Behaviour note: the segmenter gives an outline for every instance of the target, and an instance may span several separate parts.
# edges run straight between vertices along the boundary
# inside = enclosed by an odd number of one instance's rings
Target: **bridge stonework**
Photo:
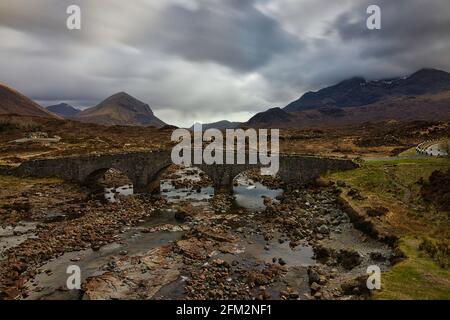
[[[77,182],[85,185],[94,174],[111,168],[119,170],[131,180],[136,192],[150,192],[159,188],[159,181],[166,168],[173,164],[171,160],[170,151],[149,151],[147,152],[139,152],[112,154],[78,156],[50,159],[39,159],[22,163],[16,170],[16,174],[22,176],[47,177],[56,177]],[[280,155],[279,163],[280,167],[278,174],[285,183],[307,182],[328,171],[348,170],[356,168],[357,164],[350,160],[296,155]],[[233,180],[239,173],[262,166],[258,164],[218,164],[208,165],[192,165],[198,168],[211,178],[215,189],[230,192],[233,187]]]

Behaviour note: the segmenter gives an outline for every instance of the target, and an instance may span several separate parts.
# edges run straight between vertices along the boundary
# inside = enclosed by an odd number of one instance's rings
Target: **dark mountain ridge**
[[[432,69],[422,69],[407,77],[389,79],[368,81],[361,77],[356,77],[345,80],[335,85],[320,90],[316,92],[307,92],[302,97],[286,106],[284,110],[288,112],[295,112],[326,107],[331,108],[357,107],[372,104],[391,97],[410,96],[416,96],[426,94],[436,93],[442,90],[450,89],[450,74],[444,71]]]

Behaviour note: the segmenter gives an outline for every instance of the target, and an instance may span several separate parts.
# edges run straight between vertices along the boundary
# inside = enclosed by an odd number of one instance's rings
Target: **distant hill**
[[[320,90],[316,92],[309,92],[305,94],[297,100],[287,105],[284,110],[288,112],[295,112],[326,107],[331,107],[338,108],[363,106],[375,103],[388,98],[406,96],[415,96],[434,93],[446,89],[450,89],[450,73],[433,69],[423,69],[407,77],[381,80],[371,81],[367,81],[363,78],[357,77],[345,80],[337,84]]]
[[[231,122],[227,120],[217,121],[219,122],[208,123],[202,124],[202,130],[213,129],[211,128],[222,130],[228,129],[232,129],[236,128],[241,125],[241,122]],[[194,126],[195,125],[191,126],[190,130],[194,130]]]
[[[255,126],[273,124],[278,124],[282,123],[285,125],[289,123],[296,118],[292,115],[280,108],[276,107],[277,108],[272,108],[268,110],[257,114],[251,118],[250,117],[249,121],[245,124],[251,126]]]
[[[120,92],[111,96],[100,103],[96,106],[82,111],[75,116],[74,119],[79,121],[107,125],[128,125],[151,126],[158,128],[165,126],[166,124],[154,115],[151,109],[148,105],[124,92]]]
[[[336,126],[388,120],[408,121],[415,120],[450,120],[450,73],[433,69],[423,69],[407,77],[384,80],[368,81],[362,78],[357,77],[345,80],[337,84],[320,90],[316,92],[308,92],[299,99],[289,104],[283,109],[273,108],[255,115],[245,125],[253,126],[282,127],[301,127]]]
[[[49,106],[46,109],[50,112],[56,115],[60,116],[64,118],[69,118],[73,117],[78,114],[81,110],[77,109],[70,105],[65,103],[60,103],[60,104]]]
[[[54,115],[41,106],[17,91],[5,85],[0,84],[0,114],[14,114],[24,116],[30,116],[50,118],[60,118]]]

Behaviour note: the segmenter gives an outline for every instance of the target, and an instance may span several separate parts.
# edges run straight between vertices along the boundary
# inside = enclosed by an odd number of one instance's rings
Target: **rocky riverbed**
[[[390,247],[356,230],[339,204],[337,190],[332,186],[282,186],[277,179],[261,179],[253,172],[235,179],[235,195],[215,194],[206,177],[192,168],[175,168],[161,183],[161,195],[121,195],[121,189],[114,188],[114,202],[108,196],[108,189],[103,199],[95,199],[82,192],[77,193],[71,188],[59,186],[60,191],[48,191],[53,197],[40,197],[43,204],[39,214],[11,212],[12,218],[3,218],[0,236],[0,296],[5,299],[364,299],[369,294],[365,282],[367,277],[366,270],[369,265],[377,265],[383,270],[388,269],[395,256]],[[82,282],[80,290],[68,290],[66,285],[68,265],[80,266]],[[54,201],[69,191],[73,201]],[[54,212],[49,219],[48,212]]]

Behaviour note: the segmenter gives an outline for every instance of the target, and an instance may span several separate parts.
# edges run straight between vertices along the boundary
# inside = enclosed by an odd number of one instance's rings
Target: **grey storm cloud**
[[[412,68],[432,67],[448,68],[450,47],[450,8],[448,0],[434,0],[430,1],[410,0],[391,1],[387,0],[366,0],[361,2],[352,10],[339,15],[335,21],[330,27],[330,32],[337,32],[342,42],[347,43],[352,42],[358,45],[361,59],[365,58],[389,61],[408,70]],[[382,29],[374,33],[365,27],[366,14],[364,10],[370,4],[377,4],[382,10]]]
[[[254,5],[256,1],[225,1],[204,1],[202,7],[191,9],[178,5],[170,5],[161,13],[159,28],[165,32],[150,32],[154,37],[149,38],[157,41],[166,52],[178,54],[188,60],[194,61],[219,63],[234,69],[245,71],[251,71],[266,64],[276,55],[300,49],[301,45],[295,37],[283,30],[278,22],[257,10]],[[140,42],[148,34],[144,32],[139,39]]]
[[[450,7],[447,0],[344,0],[340,1],[320,0],[135,0],[131,1],[113,0],[1,0],[0,5],[0,81],[16,88],[42,104],[49,104],[65,101],[80,107],[92,106],[115,92],[126,91],[149,104],[158,116],[170,123],[188,126],[194,121],[215,121],[224,119],[245,121],[256,112],[264,110],[270,106],[283,106],[308,90],[314,90],[355,75],[376,78],[405,75],[423,67],[433,67],[450,71]],[[82,31],[70,31],[65,26],[67,5],[78,4],[82,10]],[[366,28],[366,7],[377,3],[382,9],[382,30],[371,31]]]

